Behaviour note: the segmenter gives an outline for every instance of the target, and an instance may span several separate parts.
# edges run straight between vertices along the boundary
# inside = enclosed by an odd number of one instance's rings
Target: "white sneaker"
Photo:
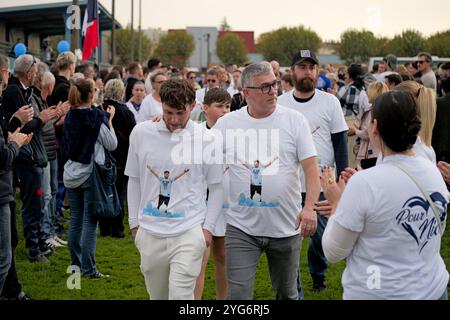
[[[68,242],[61,239],[57,236],[56,235],[53,239],[57,242],[61,244],[62,245],[67,245],[68,243]]]
[[[56,239],[50,238],[45,241],[47,245],[51,248],[59,247],[63,247],[64,246],[55,240]]]

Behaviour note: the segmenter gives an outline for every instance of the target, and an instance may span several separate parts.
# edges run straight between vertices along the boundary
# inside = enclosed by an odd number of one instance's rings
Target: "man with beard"
[[[304,115],[308,121],[311,128],[314,143],[317,150],[319,167],[336,167],[338,173],[342,172],[348,165],[347,134],[348,128],[338,99],[330,94],[316,89],[317,80],[319,75],[318,65],[319,61],[313,52],[309,50],[300,50],[293,58],[291,69],[295,90],[284,94],[279,99],[279,104],[297,111]],[[328,263],[323,253],[321,241],[323,233],[327,223],[327,219],[319,213],[317,221],[317,231],[312,237],[308,251],[308,258],[309,268],[313,281],[313,291],[321,291],[325,289],[325,275]],[[301,172],[302,190],[305,190],[304,176]],[[301,299],[301,288],[299,283],[299,294]],[[322,193],[319,200],[325,200]]]

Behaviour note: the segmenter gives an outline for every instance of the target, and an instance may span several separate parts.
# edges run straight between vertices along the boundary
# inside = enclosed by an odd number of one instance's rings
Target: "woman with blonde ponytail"
[[[416,155],[421,156],[435,163],[436,163],[436,155],[432,145],[432,134],[436,118],[437,103],[436,102],[436,95],[435,91],[420,84],[414,81],[405,81],[396,86],[394,90],[397,91],[409,92],[417,99],[418,111],[422,124],[418,136],[417,141],[413,148]]]

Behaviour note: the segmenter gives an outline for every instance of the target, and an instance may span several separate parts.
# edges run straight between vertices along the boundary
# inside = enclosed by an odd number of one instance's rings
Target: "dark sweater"
[[[54,126],[55,120],[51,120],[44,125],[42,129],[42,137],[44,145],[45,150],[49,161],[55,160],[57,155],[57,145],[55,132],[55,128]],[[42,99],[40,89],[34,88],[35,99],[38,104],[39,110],[41,111],[48,108],[49,106],[48,102]],[[49,100],[49,96],[47,100]]]
[[[68,97],[70,89],[70,84],[69,80],[62,76],[56,75],[55,78],[55,86],[51,96],[49,100],[49,105],[51,106],[58,105],[59,102],[64,102],[68,101]],[[55,128],[55,133],[58,140],[59,141],[61,140],[63,135],[62,126],[59,126]]]
[[[435,151],[437,161],[443,161],[450,162],[450,93],[445,96],[437,99],[437,105],[436,120],[432,136],[432,145]]]
[[[13,163],[15,159],[19,153],[19,149],[16,143],[6,143],[3,134],[3,130],[0,130],[0,205],[14,201],[13,192],[13,176],[12,171],[13,167]]]
[[[63,128],[63,138],[61,142],[61,146],[65,155],[71,160],[77,162],[90,165],[92,156],[102,123],[108,124],[109,115],[97,108],[91,108],[89,109],[73,109],[68,112],[66,116]]]
[[[118,143],[117,149],[112,152],[113,157],[117,160],[117,167],[124,170],[126,164],[129,146],[129,137],[133,129],[136,124],[135,119],[133,114],[126,105],[120,102],[112,100],[106,99],[103,105],[105,109],[109,105],[113,105],[116,110],[115,115],[112,121],[115,132],[117,137]]]

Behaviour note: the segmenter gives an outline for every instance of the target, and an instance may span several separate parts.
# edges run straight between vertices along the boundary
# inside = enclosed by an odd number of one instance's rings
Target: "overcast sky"
[[[426,36],[438,31],[450,29],[450,1],[438,0],[327,0],[316,1],[288,0],[218,0],[142,0],[142,28],[183,29],[189,26],[219,26],[224,16],[235,31],[255,31],[256,35],[285,26],[297,26],[301,24],[317,32],[323,40],[338,40],[341,33],[348,28],[367,29],[378,35],[391,37],[403,30],[412,28],[420,31]],[[131,0],[116,0],[116,17],[124,26],[131,22]],[[60,2],[62,0],[35,1],[25,0],[0,0],[0,7],[23,5],[21,4]],[[137,29],[138,17],[139,0],[134,0],[135,6],[135,25]],[[100,0],[100,3],[110,10],[112,0]]]

